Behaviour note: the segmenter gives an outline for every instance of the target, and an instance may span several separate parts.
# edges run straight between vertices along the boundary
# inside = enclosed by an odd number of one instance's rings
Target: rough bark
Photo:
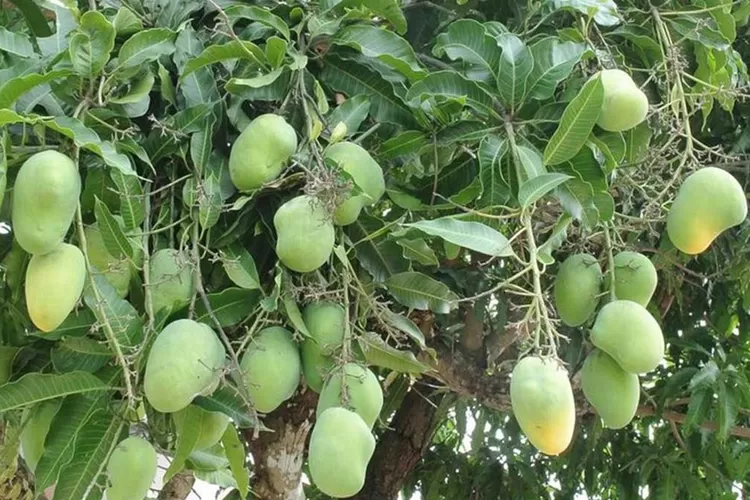
[[[265,500],[304,500],[305,496],[302,487],[301,477],[305,454],[306,441],[314,420],[314,413],[318,395],[309,390],[294,398],[282,407],[266,417],[263,424],[273,432],[264,432],[255,438],[250,430],[246,436],[254,461],[252,485],[256,497]]]
[[[174,476],[161,490],[158,496],[158,500],[185,500],[191,492],[196,479],[190,471],[183,471]]]

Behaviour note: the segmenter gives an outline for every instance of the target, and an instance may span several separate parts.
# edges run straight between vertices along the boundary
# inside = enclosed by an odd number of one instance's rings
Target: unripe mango
[[[208,411],[196,405],[191,405],[173,414],[173,419],[175,426],[175,430],[178,435],[182,433],[185,419],[189,416],[192,419],[200,419],[200,428],[197,440],[192,450],[201,450],[210,448],[218,443],[221,439],[229,423],[229,417],[223,413]]]
[[[315,198],[307,195],[302,195],[289,200],[278,209],[274,217],[274,224],[277,233],[276,252],[279,259],[287,268],[299,272],[309,272],[317,269],[323,265],[329,258],[334,246],[334,228],[329,215],[321,202]]]
[[[204,324],[186,319],[181,319],[168,324],[153,343],[146,365],[144,380],[144,390],[146,398],[155,410],[165,413],[177,412],[188,406],[197,395],[210,395],[219,384],[226,353],[225,348],[212,329]]]
[[[84,232],[86,239],[87,254],[91,265],[111,284],[116,291],[119,297],[123,298],[128,295],[129,286],[134,264],[139,265],[142,258],[142,251],[138,242],[131,239],[130,242],[135,255],[133,264],[125,257],[119,258],[112,256],[107,249],[104,242],[97,223],[84,228]]]
[[[275,179],[279,176],[283,167],[297,148],[297,139],[295,131],[281,116],[273,114],[264,114],[254,119],[242,132],[232,146],[229,161],[229,171],[232,182],[239,191],[250,191],[260,188],[266,183]]]
[[[301,376],[301,363],[297,345],[294,341],[291,332],[281,327],[271,327],[261,330],[249,346],[240,363],[245,376],[248,391],[255,409],[263,413],[270,413],[293,395],[299,384]]]
[[[312,481],[321,492],[334,498],[348,498],[359,492],[364,485],[367,467],[375,448],[375,441],[366,423],[355,413],[340,407],[332,407],[323,412],[318,418],[312,430],[308,453],[308,463]]]
[[[369,428],[373,427],[379,415],[383,405],[383,393],[379,381],[372,371],[355,363],[347,363],[342,369],[333,373],[325,383],[319,397],[316,413],[318,417],[328,408],[340,406],[356,412],[365,422]],[[342,381],[345,390],[342,395]]]
[[[24,410],[22,420],[25,424],[20,437],[20,453],[28,468],[33,474],[44,452],[45,446],[45,441],[53,420],[60,406],[61,400],[51,400],[39,404]]]
[[[642,254],[636,252],[624,251],[614,256],[615,274],[615,291],[617,299],[634,301],[644,306],[648,304],[655,291],[658,279],[656,269],[648,258]],[[609,289],[612,275],[608,272],[605,277],[605,289]]]
[[[61,325],[75,307],[82,293],[86,277],[86,266],[83,254],[77,247],[61,242],[54,251],[41,255],[35,255],[31,258],[26,272],[25,295],[29,316],[36,327],[45,332],[49,332]]]
[[[610,69],[599,72],[604,90],[604,100],[597,124],[606,131],[619,132],[631,129],[641,123],[647,116],[649,103],[646,95],[635,83],[629,75],[620,69]]]
[[[605,305],[600,311],[591,330],[591,342],[597,347],[611,356],[620,366],[625,371],[636,374],[648,372],[656,368],[663,358],[665,345],[663,335],[659,324],[643,306],[635,302],[624,300],[616,300]]]
[[[366,150],[354,143],[346,141],[329,146],[325,152],[325,158],[337,163],[341,169],[351,177],[355,185],[352,189],[361,189],[361,194],[351,195],[334,211],[334,222],[339,225],[347,225],[353,223],[358,217],[363,207],[377,202],[383,195],[385,191],[385,185],[382,169]]]
[[[345,311],[341,305],[331,302],[321,302],[308,305],[303,312],[303,320],[312,338],[305,338],[301,345],[301,353],[303,372],[308,385],[316,392],[320,392],[326,375],[330,372],[334,365],[331,355],[335,349],[339,347],[343,341],[344,333]]]
[[[636,413],[640,396],[640,387],[637,375],[624,371],[611,356],[598,349],[594,349],[587,357],[581,371],[581,383],[585,397],[596,410],[606,428],[619,429],[628,425]]]
[[[667,220],[667,233],[674,246],[684,253],[692,255],[703,253],[722,232],[741,223],[747,216],[747,202],[744,190],[734,176],[722,169],[707,166],[690,175],[681,186],[670,210]]]
[[[12,215],[12,228],[19,245],[27,252],[33,255],[41,255],[53,251],[63,240],[70,226],[76,211],[81,191],[81,180],[77,167],[71,159],[59,152],[50,150],[35,154],[25,161],[19,170],[13,190]]]
[[[512,373],[510,393],[513,412],[522,430],[533,446],[543,453],[549,455],[558,455],[567,449],[572,439],[575,423],[575,402],[567,371],[555,359],[544,359],[534,356],[528,356],[517,363]]]
[[[194,290],[194,278],[193,263],[182,253],[174,249],[162,249],[153,254],[149,263],[150,275],[151,297],[154,312],[168,308],[175,311],[189,302]]]
[[[107,465],[107,477],[106,500],[142,500],[146,497],[156,475],[157,467],[157,455],[152,445],[142,438],[133,436],[120,442],[113,451]]]
[[[562,322],[569,326],[579,326],[586,322],[593,313],[599,303],[603,278],[601,269],[596,258],[588,254],[575,254],[570,256],[560,265],[554,286],[554,293],[555,307]]]

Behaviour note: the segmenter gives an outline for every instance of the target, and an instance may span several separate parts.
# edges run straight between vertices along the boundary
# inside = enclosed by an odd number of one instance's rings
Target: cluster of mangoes
[[[277,211],[274,217],[274,225],[277,233],[276,252],[279,259],[287,268],[299,272],[311,272],[322,266],[330,257],[334,244],[334,225],[349,225],[357,219],[363,207],[376,203],[384,195],[385,187],[382,169],[364,148],[354,143],[345,141],[332,144],[323,152],[324,160],[338,166],[355,184],[346,196],[337,205],[333,214],[329,214],[324,203],[313,196],[299,195],[285,202]],[[230,176],[236,188],[244,192],[257,190],[277,178],[297,148],[297,138],[294,130],[280,115],[264,114],[254,119],[241,133],[231,148],[229,163]]]

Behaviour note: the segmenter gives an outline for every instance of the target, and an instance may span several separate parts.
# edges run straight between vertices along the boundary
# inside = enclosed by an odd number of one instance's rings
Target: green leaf
[[[457,296],[443,283],[435,280],[424,274],[417,272],[403,272],[390,277],[384,282],[392,296],[402,304],[408,307],[423,310],[431,310],[439,314],[446,314],[456,307]]]
[[[449,25],[448,30],[438,36],[432,51],[435,56],[447,55],[453,61],[460,60],[471,66],[466,72],[469,78],[484,81],[489,81],[494,84],[496,78],[502,52],[497,43],[496,39],[489,35],[484,25],[472,19],[459,19]]]
[[[363,352],[366,360],[370,364],[399,372],[416,374],[425,373],[431,370],[429,366],[417,360],[413,353],[409,351],[401,351],[389,345],[378,335],[372,332],[366,332],[357,338],[359,345]]]
[[[134,68],[145,62],[153,61],[164,55],[171,55],[175,50],[175,33],[169,29],[163,28],[152,28],[137,33],[124,42],[119,51],[117,65],[114,71],[119,71],[130,68]]]
[[[700,425],[705,420],[711,405],[712,395],[713,394],[711,390],[703,388],[696,391],[691,394],[686,417],[683,425],[688,430],[692,429]]]
[[[92,331],[96,322],[96,318],[92,312],[85,308],[81,308],[70,313],[63,323],[56,329],[50,332],[35,331],[28,334],[50,341],[58,340],[64,337],[81,337]]]
[[[720,374],[718,366],[713,360],[709,360],[691,379],[688,388],[691,393],[697,390],[711,388],[716,382]]]
[[[232,25],[240,19],[249,19],[260,23],[272,28],[282,34],[287,41],[291,40],[290,30],[284,20],[271,12],[261,7],[244,5],[234,5],[225,9],[225,13],[230,20]]]
[[[84,302],[94,313],[98,321],[98,325],[101,329],[105,323],[109,323],[116,340],[121,346],[130,347],[137,346],[143,339],[143,319],[129,302],[119,297],[113,286],[100,274],[93,274],[91,276],[99,296],[97,299],[89,283],[84,290]]]
[[[222,45],[210,45],[198,56],[187,61],[180,76],[180,81],[195,71],[206,66],[220,62],[237,59],[243,59],[252,61],[261,66],[263,65],[262,60],[263,54],[260,48],[255,44],[248,41],[234,40],[230,42]]]
[[[34,89],[39,86],[70,75],[70,70],[57,70],[44,74],[40,74],[34,73],[16,77],[9,80],[0,87],[0,108],[11,108],[15,101],[26,93]]]
[[[220,258],[225,271],[231,280],[239,287],[250,290],[261,288],[260,282],[255,263],[249,252],[238,243],[236,243],[220,251]]]
[[[192,405],[188,405],[182,412],[182,425],[177,437],[174,456],[163,478],[163,484],[165,484],[173,477],[184,468],[185,462],[196,446],[201,435],[203,423],[203,417],[209,415],[201,409]]]
[[[409,262],[403,258],[402,248],[394,241],[381,235],[382,223],[377,225],[370,219],[361,216],[350,226],[352,238],[356,240],[355,247],[359,262],[372,276],[374,281],[381,282],[391,276],[409,269]]]
[[[237,95],[247,100],[280,100],[284,98],[289,90],[289,83],[291,79],[291,71],[284,67],[280,67],[268,73],[249,78],[233,78],[228,81],[226,85],[227,91],[232,94]]]
[[[425,78],[415,83],[408,91],[406,95],[406,101],[415,108],[419,107],[425,99],[437,97],[456,99],[464,102],[470,107],[483,114],[488,114],[492,108],[492,100],[489,94],[474,81],[468,79],[453,71],[438,71],[430,74]]]
[[[548,37],[534,44],[531,48],[534,64],[527,83],[527,97],[532,99],[545,100],[552,97],[557,86],[560,82],[569,76],[572,70],[581,58],[585,50],[585,45],[571,41],[563,42],[554,37]]]
[[[120,35],[127,35],[138,32],[143,30],[143,25],[139,18],[129,9],[125,7],[120,7],[117,12],[113,20],[113,25],[117,34]]]
[[[128,91],[124,96],[112,98],[108,101],[115,104],[134,104],[146,99],[153,88],[155,81],[155,77],[148,69],[146,72],[138,76],[134,83],[130,87]]]
[[[372,26],[355,24],[346,27],[338,31],[332,41],[335,44],[347,46],[359,50],[365,57],[376,58],[405,76],[412,81],[419,80],[425,76],[425,71],[420,65],[416,55],[410,44],[404,39],[389,30]]]
[[[106,345],[100,342],[87,337],[71,337],[63,340],[57,343],[52,351],[51,359],[56,371],[61,372],[72,372],[78,370],[94,373],[104,366],[114,356]]]
[[[517,166],[523,168],[519,173],[519,178],[526,180],[530,180],[547,172],[544,166],[542,157],[538,150],[533,145],[529,144],[529,146],[515,145],[514,152],[519,163]]]
[[[498,90],[503,101],[512,109],[522,101],[527,91],[527,81],[534,65],[534,59],[531,50],[516,36],[512,34],[504,34],[497,40],[503,51],[498,69]]]
[[[246,463],[246,451],[237,431],[233,425],[228,425],[222,438],[222,442],[240,497],[242,500],[246,499],[249,489],[249,472]]]
[[[125,231],[131,231],[139,227],[145,218],[145,209],[143,203],[143,191],[140,182],[137,177],[123,174],[120,170],[110,170],[110,176],[117,187],[120,203],[120,214],[123,220]]]
[[[405,224],[406,227],[412,227],[430,235],[439,237],[449,242],[474,251],[491,256],[506,257],[515,255],[507,238],[497,231],[480,222],[469,222],[457,220],[450,217],[445,217],[433,220],[424,220],[409,224]]]
[[[412,320],[405,316],[389,310],[387,310],[383,317],[388,324],[404,333],[417,343],[420,348],[424,350],[427,349],[424,335]]]
[[[563,114],[560,124],[547,145],[544,152],[544,160],[546,165],[555,165],[563,162],[575,156],[585,143],[598,119],[602,107],[604,93],[601,78],[597,76],[589,80],[574,99],[568,105]]]
[[[342,121],[347,127],[346,137],[353,135],[358,131],[362,123],[367,117],[370,111],[370,99],[365,95],[356,95],[349,98],[332,110],[328,117],[328,124],[331,129]]]
[[[110,53],[114,48],[115,36],[115,28],[104,15],[97,11],[92,10],[83,14],[80,19],[80,26],[72,35],[70,39],[69,54],[74,71],[81,76],[92,78],[100,73],[109,59]]]
[[[222,327],[231,326],[240,322],[247,318],[253,311],[258,304],[261,295],[255,290],[248,290],[240,288],[228,288],[218,293],[208,294],[208,300],[214,313]],[[201,300],[197,302],[195,311],[196,315],[195,320],[206,324],[214,328],[215,325]]]
[[[418,239],[400,239],[396,241],[403,249],[403,253],[404,257],[410,260],[413,260],[425,266],[436,266],[440,264],[435,253],[430,247],[424,239]]]
[[[479,178],[482,188],[482,192],[478,201],[478,207],[496,206],[505,204],[510,198],[510,190],[507,182],[502,178],[501,162],[508,150],[508,144],[506,140],[496,135],[489,135],[480,144],[477,156],[479,161],[480,169],[480,174]]]
[[[54,11],[55,25],[54,34],[41,38],[37,37],[37,42],[42,53],[46,57],[56,56],[68,49],[68,34],[77,27],[77,21],[72,8],[61,3],[55,4],[47,4],[47,9]],[[47,25],[46,19],[44,24]],[[47,31],[48,34],[53,32]]]
[[[282,66],[285,57],[287,53],[288,45],[288,41],[275,36],[273,36],[266,39],[265,56],[268,61],[273,68],[277,68]]]
[[[522,208],[527,208],[561,184],[572,178],[571,176],[559,173],[545,173],[524,182],[519,188],[518,199]]]
[[[194,399],[193,403],[209,411],[219,412],[223,413],[231,418],[235,424],[241,428],[246,428],[259,427],[259,423],[251,418],[249,411],[243,402],[243,400],[238,390],[232,386],[227,385],[217,389],[214,393],[209,396],[199,396]]]
[[[341,8],[365,8],[375,15],[383,18],[390,22],[394,27],[397,33],[402,35],[406,33],[407,26],[405,17],[397,0],[326,0],[322,5],[323,9],[326,10],[334,7]]]
[[[16,409],[44,401],[74,394],[80,394],[99,391],[105,391],[115,389],[90,373],[80,371],[62,374],[28,373],[16,381],[0,386],[0,413],[10,410]]]
[[[33,0],[14,0],[12,1],[21,12],[32,33],[37,37],[45,37],[50,36],[52,32],[44,15],[39,7]]]
[[[412,155],[418,153],[425,146],[432,142],[426,133],[416,130],[407,130],[386,140],[381,146],[379,152],[379,157],[385,160],[389,160],[406,155]]]
[[[26,58],[34,56],[34,49],[29,39],[21,33],[13,32],[8,30],[3,27],[0,27],[0,51],[4,51],[18,56]]]
[[[544,243],[538,248],[537,257],[538,261],[546,265],[550,265],[554,264],[555,260],[552,255],[552,252],[558,249],[567,239],[567,229],[572,222],[573,218],[569,215],[566,214],[561,217],[555,225],[550,235]]]
[[[643,122],[637,126],[623,133],[626,145],[625,152],[625,158],[627,166],[635,167],[646,157],[650,143],[652,132],[647,123]]]
[[[118,222],[114,217],[105,203],[95,196],[95,215],[101,234],[103,242],[108,252],[115,258],[121,259],[126,257],[132,261],[134,257],[134,251],[129,240],[125,235],[122,228]]]
[[[555,9],[564,9],[575,10],[585,15],[592,17],[597,24],[604,26],[613,26],[621,22],[618,12],[617,6],[614,0],[554,0]]]
[[[438,144],[443,146],[459,142],[465,143],[468,142],[476,142],[480,141],[498,129],[498,127],[485,121],[463,120],[450,124],[441,130],[437,135]]]
[[[721,380],[718,385],[717,396],[717,407],[718,419],[717,439],[721,442],[725,442],[729,435],[729,431],[735,424],[739,409],[738,401],[731,389]]]
[[[727,50],[730,46],[728,39],[721,33],[714,19],[709,19],[688,15],[682,15],[682,16],[670,18],[665,18],[665,20],[678,34],[700,45],[721,51]]]

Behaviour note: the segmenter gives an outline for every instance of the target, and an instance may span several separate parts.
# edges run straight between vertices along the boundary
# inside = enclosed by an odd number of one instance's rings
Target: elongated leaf
[[[104,245],[109,253],[114,257],[119,259],[124,258],[133,259],[134,255],[134,251],[129,240],[125,235],[122,228],[118,222],[114,217],[105,203],[95,196],[95,214]]]
[[[379,156],[384,159],[393,159],[402,156],[416,154],[425,146],[431,142],[431,138],[424,132],[416,130],[409,130],[401,133],[385,141],[382,145],[379,152]]]
[[[0,413],[10,410],[20,408],[43,401],[62,397],[74,394],[80,394],[99,391],[105,391],[115,389],[90,373],[80,371],[62,374],[28,373],[16,381],[0,386]]]
[[[307,337],[312,337],[304,321],[300,310],[294,298],[286,294],[282,298],[282,303],[284,312],[287,318],[296,331]]]
[[[343,8],[366,8],[372,13],[389,21],[394,27],[397,33],[403,35],[407,29],[406,19],[397,0],[326,0],[323,4],[323,8],[330,8],[334,7]]]
[[[561,163],[575,156],[585,143],[589,136],[599,116],[602,107],[604,95],[603,88],[600,77],[589,79],[577,96],[566,107],[559,125],[546,147],[544,153],[545,165],[555,165]]]
[[[231,386],[223,386],[209,396],[200,396],[196,397],[193,403],[209,411],[220,412],[230,417],[237,426],[241,428],[250,428],[259,426],[259,422],[252,419],[248,410],[245,406],[241,397],[237,389]]]
[[[711,405],[713,391],[707,388],[703,388],[696,391],[691,394],[684,426],[688,431],[700,425],[706,418]]]
[[[248,41],[235,40],[222,45],[211,45],[204,50],[200,55],[187,61],[181,74],[179,79],[183,79],[195,71],[206,66],[220,62],[237,59],[243,59],[250,60],[262,66],[262,50],[255,44]]]
[[[129,9],[125,7],[120,7],[115,16],[112,23],[118,35],[128,35],[143,30],[143,25],[140,19]]]
[[[391,276],[409,269],[409,261],[403,258],[402,249],[395,241],[379,234],[382,227],[382,222],[360,216],[351,226],[352,230],[351,236],[356,240],[355,246],[358,259],[360,263],[373,277],[376,282],[382,282]]]
[[[50,36],[52,32],[44,15],[39,7],[33,0],[13,0],[13,2],[21,12],[32,33],[38,37],[45,37]]]
[[[241,19],[249,19],[261,23],[274,29],[284,36],[287,41],[291,40],[289,28],[284,20],[271,12],[261,7],[245,5],[233,5],[224,11],[232,24]]]
[[[563,42],[556,38],[550,37],[537,42],[530,48],[534,61],[534,66],[529,76],[527,84],[527,97],[532,99],[545,100],[552,97],[557,86],[561,81],[567,78],[584,53],[585,45],[571,41]]]
[[[106,345],[87,337],[71,337],[57,343],[52,352],[51,359],[56,371],[61,372],[72,372],[78,370],[93,373],[100,369],[114,356]]]
[[[478,201],[478,206],[482,207],[504,205],[510,198],[510,189],[507,182],[502,178],[501,163],[508,150],[508,145],[506,140],[496,135],[489,135],[481,142],[478,152],[478,158],[480,166],[480,180],[482,192]]]
[[[206,412],[195,406],[189,404],[182,413],[182,423],[179,434],[177,432],[177,439],[174,456],[164,476],[163,483],[166,484],[172,477],[183,469],[186,461],[191,453],[195,448],[201,435],[204,417],[208,415]]]
[[[482,121],[467,120],[463,120],[451,124],[441,130],[437,136],[438,143],[443,146],[449,144],[460,142],[464,143],[469,142],[476,142],[480,141],[492,133],[497,131],[498,127],[493,124]]]
[[[247,496],[249,489],[249,472],[246,463],[246,452],[243,443],[240,439],[237,431],[233,425],[228,425],[222,438],[222,442],[238,491],[240,498],[244,500]]]
[[[532,145],[525,146],[519,145],[515,145],[514,152],[518,161],[517,168],[520,168],[519,177],[527,181],[543,174],[547,172],[544,166],[542,157],[538,150]]]
[[[498,42],[502,49],[498,72],[498,89],[503,100],[512,109],[523,100],[527,90],[527,81],[534,65],[534,59],[531,50],[516,36],[512,34],[506,34],[499,37]]]
[[[10,79],[0,87],[0,108],[10,108],[19,97],[41,85],[44,85],[50,82],[67,76],[72,73],[68,70],[57,70],[44,74],[40,74],[34,73]]]
[[[480,113],[487,114],[492,107],[491,97],[475,82],[464,77],[452,71],[440,71],[431,74],[414,84],[408,91],[406,95],[406,100],[412,107],[418,107],[426,98],[439,96],[461,100],[465,99],[466,104]]]
[[[141,343],[143,336],[143,319],[139,315],[134,306],[124,299],[120,298],[113,286],[100,274],[92,274],[92,278],[98,294],[98,300],[89,284],[84,290],[84,303],[92,310],[98,321],[99,328],[103,328],[105,323],[109,324],[117,342],[124,347],[131,347]]]
[[[405,76],[411,81],[415,81],[424,77],[425,72],[418,62],[415,52],[407,41],[389,30],[365,25],[351,25],[338,31],[333,39],[333,43],[354,48],[367,57],[376,58]]]
[[[473,67],[467,71],[467,76],[473,79],[490,80],[494,83],[496,78],[502,52],[495,39],[487,33],[486,26],[472,19],[460,19],[450,24],[447,31],[438,36],[432,52],[437,56],[446,55],[452,60],[462,60]]]
[[[567,228],[569,227],[573,220],[571,216],[566,214],[561,217],[553,228],[552,232],[545,242],[538,248],[537,257],[538,261],[546,265],[550,265],[554,264],[555,260],[552,255],[552,252],[558,249],[565,241],[567,237]]]
[[[230,326],[240,322],[249,316],[258,304],[261,295],[255,290],[248,290],[240,288],[228,288],[220,292],[208,295],[209,302],[214,313],[222,326]],[[212,327],[216,327],[214,323],[202,302],[198,301],[196,308],[196,316],[195,320],[206,324]]]
[[[544,173],[527,181],[520,186],[518,196],[519,202],[523,208],[530,206],[557,187],[573,177],[566,174],[558,173]]]
[[[387,323],[404,333],[417,343],[420,348],[425,349],[427,348],[425,341],[424,335],[414,322],[405,316],[389,310],[384,316]]]
[[[421,239],[400,239],[396,241],[403,249],[404,257],[410,260],[413,260],[427,266],[437,266],[439,262],[435,253],[425,240]]]
[[[126,231],[131,231],[140,226],[145,218],[145,211],[142,197],[143,193],[140,182],[137,177],[123,175],[121,171],[117,170],[111,170],[110,176],[117,187],[120,200],[120,211]]]
[[[444,284],[424,274],[417,272],[405,272],[391,276],[386,280],[385,284],[389,291],[401,304],[415,309],[428,310],[441,314],[446,314],[456,307],[457,296]]]
[[[347,127],[346,137],[356,134],[362,123],[367,117],[370,111],[370,99],[365,95],[355,95],[346,100],[334,109],[333,109],[328,117],[328,125],[332,130],[338,123],[343,122]]]
[[[287,94],[291,77],[291,72],[285,67],[275,69],[269,73],[259,75],[254,77],[246,78],[233,78],[228,81],[226,87],[227,91],[248,100],[280,100]]]
[[[68,49],[68,34],[77,27],[77,22],[70,7],[66,6],[61,3],[56,4],[48,4],[48,8],[54,12],[55,22],[55,29],[53,34],[42,14],[44,24],[48,29],[45,35],[41,33],[37,34],[37,42],[42,53],[46,57],[55,56]],[[33,4],[34,8],[38,9],[32,0],[15,0],[17,4],[22,5]],[[39,36],[44,36],[44,38],[39,38]]]
[[[717,393],[718,421],[717,437],[720,442],[724,442],[728,438],[730,430],[735,424],[739,409],[737,398],[730,388],[722,381],[718,385]]]
[[[427,234],[439,237],[449,242],[468,249],[488,255],[502,257],[512,256],[514,252],[507,238],[497,231],[482,223],[461,221],[448,217],[432,220],[425,220],[405,225],[419,230]]]
[[[389,345],[378,335],[372,332],[368,332],[358,337],[358,342],[363,352],[368,363],[396,371],[406,373],[424,373],[432,370],[429,366],[417,360],[413,353],[406,351],[401,351]]]
[[[77,74],[90,78],[99,74],[109,60],[110,52],[114,49],[115,35],[115,29],[103,14],[97,11],[88,11],[81,16],[79,29],[73,33],[70,39],[69,53],[73,68]]]
[[[110,99],[110,102],[116,104],[133,104],[138,103],[146,99],[153,88],[156,79],[149,69],[143,74],[139,75],[137,79],[130,87],[129,91],[124,95]]]
[[[124,42],[119,52],[117,66],[115,71],[136,67],[145,62],[156,60],[159,56],[172,54],[175,50],[174,39],[175,41],[175,33],[169,29],[163,28],[152,28],[137,33]]]
[[[234,244],[220,251],[221,261],[225,271],[232,281],[239,287],[251,290],[254,289],[260,289],[260,282],[254,260],[248,251],[239,244]]]
[[[558,9],[564,9],[575,10],[587,16],[593,16],[595,22],[603,26],[612,26],[618,24],[620,20],[617,6],[614,0],[554,0],[554,6]]]
[[[0,51],[4,51],[21,57],[30,57],[34,55],[34,50],[33,46],[28,38],[22,34],[10,31],[0,26]]]

